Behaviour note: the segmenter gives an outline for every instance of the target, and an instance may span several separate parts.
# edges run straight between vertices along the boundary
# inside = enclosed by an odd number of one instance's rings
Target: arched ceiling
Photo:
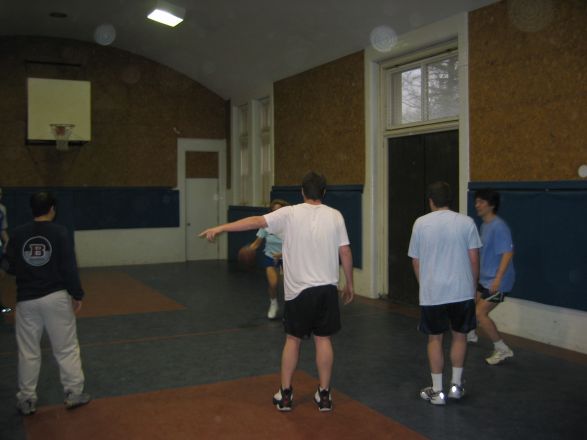
[[[5,0],[0,5],[0,35],[27,35],[69,38],[85,41],[93,41],[96,28],[104,24],[113,24],[117,34],[112,46],[138,54],[168,66],[194,79],[224,98],[236,100],[244,96],[253,97],[255,93],[273,82],[325,63],[369,46],[371,31],[378,26],[390,26],[398,35],[464,11],[468,11],[496,2],[492,0],[219,0],[172,0],[173,3],[186,9],[185,21],[175,28],[170,28],[147,19],[147,15],[157,0]],[[62,12],[68,16],[62,18],[50,17],[51,12]]]

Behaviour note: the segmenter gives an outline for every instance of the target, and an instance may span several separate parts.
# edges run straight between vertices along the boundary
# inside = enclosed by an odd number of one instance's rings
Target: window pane
[[[396,73],[393,77],[394,111],[394,124],[403,124],[421,121],[422,119],[421,97],[422,81],[420,68],[410,70]]]
[[[428,120],[454,116],[458,115],[459,111],[458,80],[458,62],[456,57],[452,57],[447,59],[428,64]]]

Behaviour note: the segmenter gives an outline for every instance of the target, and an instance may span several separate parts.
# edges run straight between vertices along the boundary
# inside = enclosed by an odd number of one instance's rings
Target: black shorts
[[[477,290],[480,294],[481,299],[490,302],[495,303],[499,303],[503,302],[505,297],[506,293],[498,291],[492,294],[489,289],[484,287],[478,283]]]
[[[341,327],[338,291],[336,286],[332,285],[324,285],[305,289],[294,299],[285,302],[283,322],[286,333],[301,339],[308,338],[313,334],[317,336],[329,336],[334,334],[339,331]]]
[[[449,322],[451,330],[461,333],[467,333],[477,327],[475,308],[475,301],[471,299],[466,301],[430,306],[421,306],[421,316],[418,328],[420,332],[430,335],[436,335],[441,334],[449,329]]]

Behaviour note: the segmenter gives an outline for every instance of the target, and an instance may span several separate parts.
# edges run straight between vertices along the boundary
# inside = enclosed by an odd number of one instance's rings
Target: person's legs
[[[462,383],[462,377],[467,348],[467,333],[458,332],[453,330],[452,333],[452,338],[450,354],[452,367],[452,374],[451,383],[448,394],[448,397],[452,399],[461,399],[465,394],[465,390]]]
[[[298,363],[301,339],[288,334],[286,338],[285,344],[282,352],[281,367],[281,385],[283,389],[291,389],[292,379]]]
[[[429,335],[428,338],[427,351],[430,369],[432,374],[442,374],[443,371],[444,359],[442,344],[443,340],[443,333],[438,335]]]
[[[19,301],[16,306],[15,321],[15,328],[18,351],[18,386],[17,399],[20,403],[28,400],[35,402],[37,399],[36,389],[41,365],[41,353],[40,342],[43,331],[43,321],[42,316],[39,312],[39,300]]]
[[[277,298],[277,289],[279,278],[279,274],[275,266],[267,266],[266,269],[266,273],[268,284],[268,292],[270,300],[270,305],[267,314],[268,319],[275,319],[279,308]]]
[[[320,384],[320,389],[329,389],[331,379],[334,356],[331,338],[328,336],[314,336],[316,352],[316,363],[318,371]]]
[[[424,388],[420,392],[420,397],[435,405],[445,405],[445,396],[443,392],[442,374],[444,362],[443,347],[443,334],[429,334],[428,337],[427,351],[432,381],[432,386]]]
[[[279,278],[279,274],[275,266],[270,266],[266,268],[266,273],[268,285],[268,293],[271,300],[277,299],[277,289]]]
[[[53,354],[59,366],[61,382],[66,394],[69,392],[78,395],[83,392],[84,384],[84,376],[82,368],[76,328],[76,318],[73,309],[70,295],[65,291],[60,291],[44,297],[44,317],[46,328],[51,344]]]
[[[12,308],[6,306],[0,301],[0,313],[4,314],[5,313],[10,313],[12,310]],[[2,280],[5,276],[5,271],[1,269],[0,270],[0,280]],[[0,255],[2,255],[3,249],[2,251],[2,247],[0,244]],[[1,295],[0,293],[0,297],[1,299]]]
[[[467,342],[476,343],[478,342],[478,335],[475,329],[471,330],[467,334],[466,338]],[[481,292],[477,291],[476,294],[475,299],[476,303],[480,303],[478,302],[481,301]]]
[[[477,303],[476,312],[478,321],[493,343],[494,347],[494,350],[490,357],[486,358],[486,362],[490,365],[496,365],[502,362],[506,359],[514,356],[513,352],[503,340],[493,320],[489,317],[489,313],[499,304],[482,299]]]
[[[443,334],[439,334],[437,335],[429,335],[428,338],[427,351],[433,386],[433,391],[442,391],[442,376],[444,363],[443,342]]]
[[[497,303],[490,302],[483,299],[478,299],[476,306],[476,310],[477,320],[480,325],[490,338],[492,342],[496,342],[501,339],[496,326],[493,320],[489,317],[489,313],[497,306]]]
[[[459,368],[463,368],[467,349],[466,340],[466,334],[464,333],[457,332],[453,330],[452,333],[452,338],[450,354],[452,366]]]
[[[301,339],[286,333],[286,339],[282,353],[281,370],[281,385],[278,391],[273,397],[273,403],[279,411],[289,411],[292,409],[293,395],[293,390],[292,383],[293,375],[296,369],[299,356],[299,352],[301,343]]]

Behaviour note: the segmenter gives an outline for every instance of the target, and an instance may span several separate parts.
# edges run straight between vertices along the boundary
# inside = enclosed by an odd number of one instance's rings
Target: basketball
[[[253,269],[255,267],[256,259],[256,250],[251,248],[248,244],[239,250],[238,257],[239,266],[244,269],[249,270]]]

